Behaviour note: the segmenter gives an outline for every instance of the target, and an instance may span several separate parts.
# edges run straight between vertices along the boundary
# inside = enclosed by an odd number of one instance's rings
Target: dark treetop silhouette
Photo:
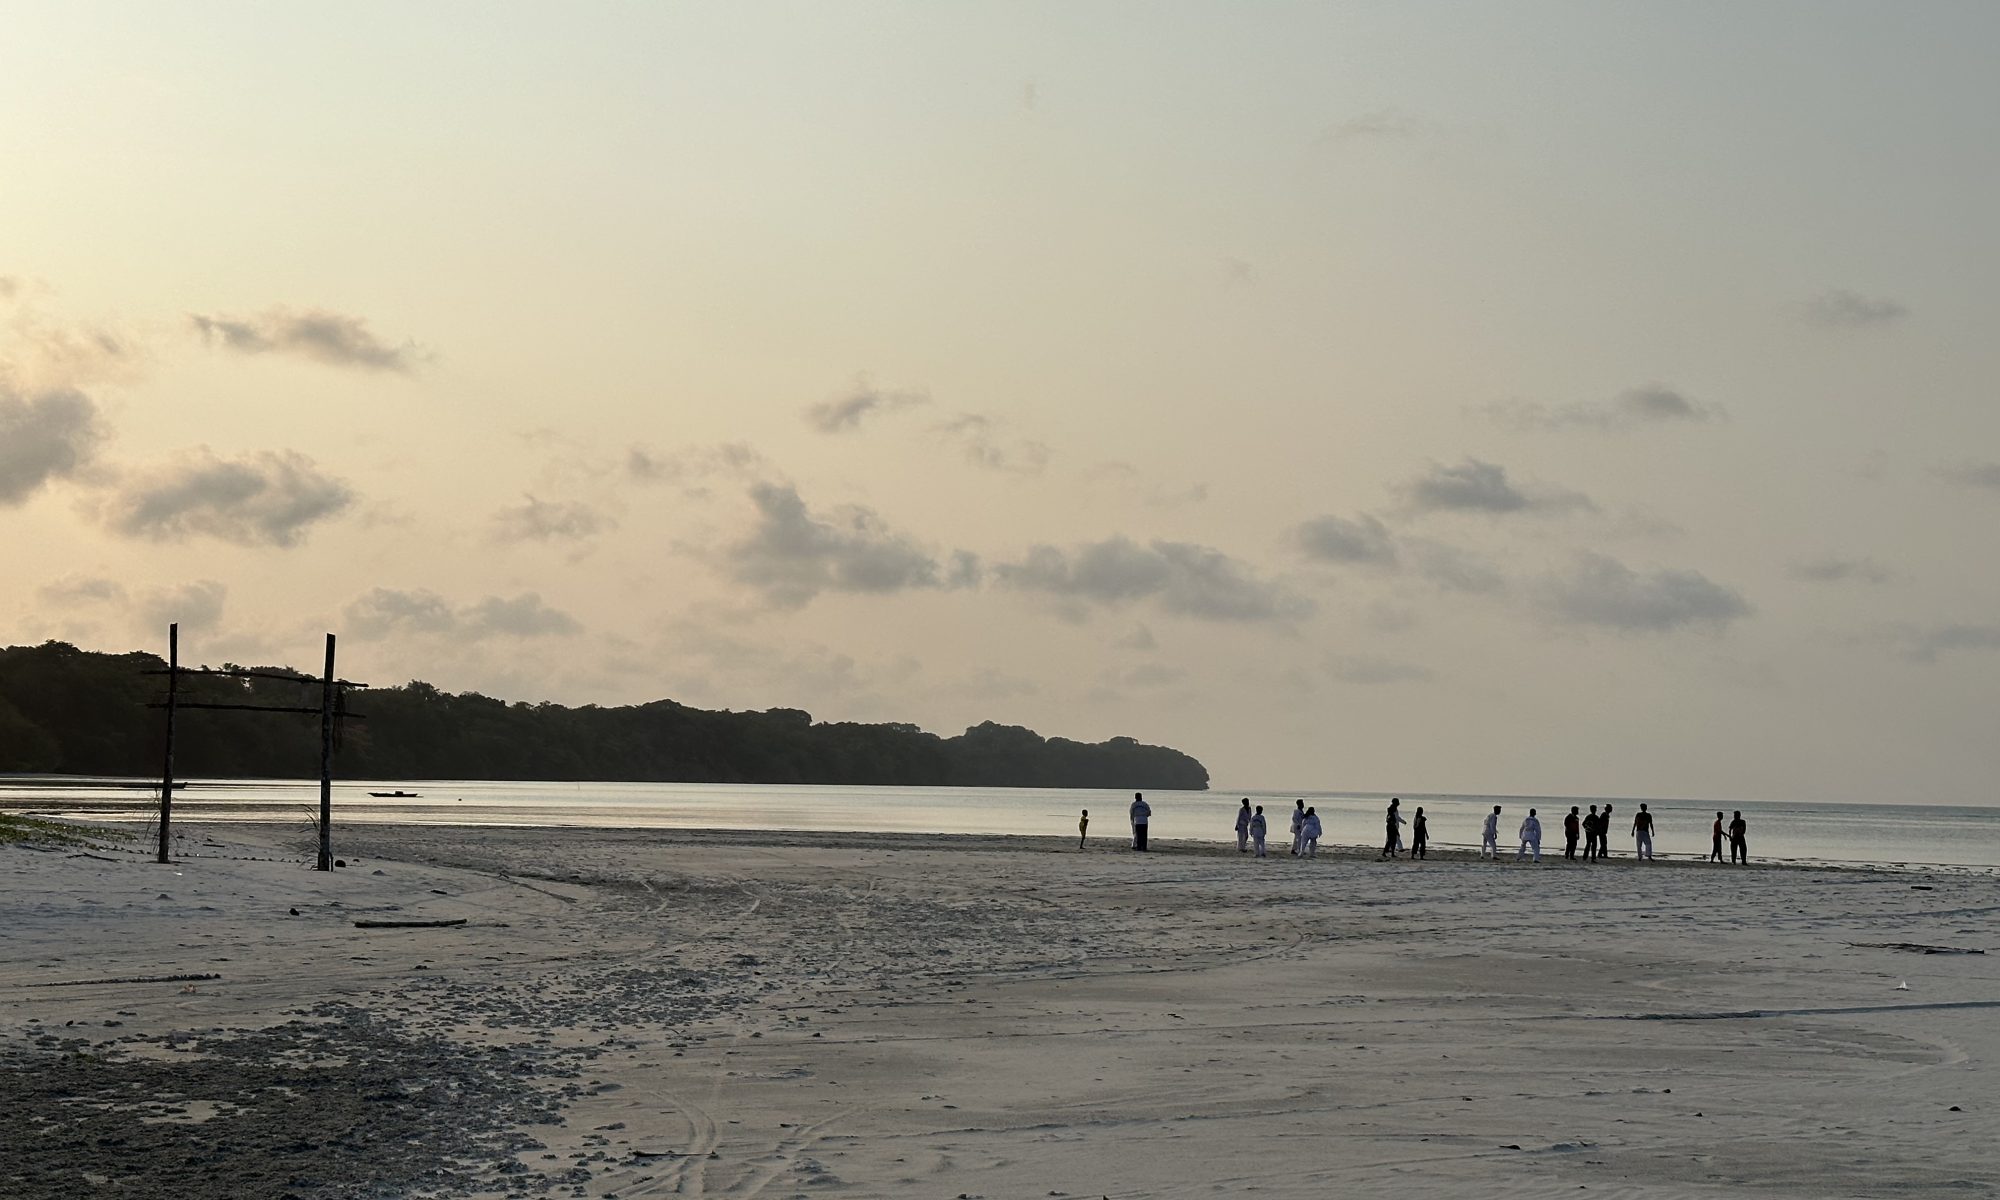
[[[807,712],[791,709],[744,712],[701,710],[668,700],[609,708],[506,701],[415,683],[371,690],[353,702],[367,720],[346,725],[338,763],[342,778],[599,780],[1203,790],[1209,777],[1202,763],[1179,751],[1119,737],[1100,743],[1082,743],[988,722],[946,739],[909,724],[815,723]],[[149,776],[159,770],[160,717],[144,706],[159,697],[162,660],[149,653],[104,654],[52,641],[39,646],[0,648],[0,772]],[[206,720],[191,712],[177,735],[176,760],[182,776],[289,777],[308,775],[318,760],[317,718],[281,716],[255,722]],[[183,684],[188,698],[281,704],[295,701],[319,681],[289,668],[258,668],[299,677],[298,685],[280,680],[196,676]]]

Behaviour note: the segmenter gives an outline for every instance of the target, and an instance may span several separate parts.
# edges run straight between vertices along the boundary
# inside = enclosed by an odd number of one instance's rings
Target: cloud
[[[1184,680],[1189,673],[1184,669],[1159,663],[1144,663],[1123,672],[1113,673],[1110,677],[1110,682],[1120,685],[1143,688],[1156,688],[1170,686]]]
[[[1050,545],[1035,545],[1020,562],[994,565],[994,576],[1003,586],[1075,602],[1114,607],[1147,600],[1166,613],[1205,620],[1243,622],[1286,621],[1310,614],[1313,604],[1276,583],[1258,578],[1246,565],[1214,549],[1197,545],[1157,540],[1142,546],[1121,534],[1099,542],[1080,545],[1066,551]]]
[[[103,436],[95,405],[86,395],[69,389],[22,394],[0,380],[0,507],[20,505],[47,482],[72,477],[89,462]]]
[[[1325,147],[1360,141],[1384,139],[1407,139],[1419,135],[1426,127],[1422,121],[1393,108],[1382,108],[1360,114],[1332,123],[1325,127],[1314,141]]]
[[[935,426],[933,430],[946,439],[956,441],[966,461],[984,469],[1026,476],[1037,476],[1044,472],[1052,455],[1050,447],[1039,441],[1020,438],[1004,443],[999,432],[1000,422],[985,414],[969,412],[959,414]]]
[[[1506,590],[1506,578],[1485,556],[1463,548],[1425,539],[1413,539],[1408,545],[1414,571],[1421,578],[1444,591],[1465,594],[1491,594]]]
[[[87,604],[108,604],[123,605],[127,598],[126,589],[115,580],[99,577],[72,577],[63,578],[44,585],[37,589],[37,595],[45,604],[65,608],[72,608]]]
[[[179,461],[130,474],[118,481],[98,504],[100,518],[114,533],[160,541],[176,541],[204,535],[243,546],[294,547],[313,524],[338,515],[352,504],[356,496],[345,483],[321,472],[311,460],[293,451],[265,451],[231,460],[221,459],[205,447],[184,455]]]
[[[1902,320],[1910,311],[1901,303],[1889,298],[1867,297],[1848,290],[1833,288],[1803,304],[1803,316],[1808,323],[1829,328],[1860,328],[1886,325]]]
[[[439,595],[426,589],[402,590],[375,587],[346,606],[342,613],[350,635],[367,641],[399,634],[442,635],[475,640],[498,635],[524,638],[573,635],[582,631],[582,625],[568,614],[547,606],[535,592],[525,592],[510,598],[489,596],[469,606],[455,608]]]
[[[863,379],[843,396],[813,404],[805,410],[804,416],[809,425],[822,433],[833,434],[856,431],[870,413],[889,412],[930,403],[929,394],[919,390],[895,391],[876,388]]]
[[[710,446],[692,447],[664,454],[636,445],[629,448],[620,466],[626,478],[636,483],[679,485],[692,488],[702,481],[718,475],[743,475],[762,466],[765,460],[758,451],[745,442],[727,442]]]
[[[1966,652],[1983,652],[2000,651],[2000,624],[1945,624],[1926,628],[1904,628],[1898,636],[1904,656],[1912,661],[1930,663],[1940,658]]]
[[[246,355],[273,353],[296,355],[328,366],[398,373],[411,373],[423,356],[413,341],[393,346],[379,339],[361,318],[319,310],[296,312],[276,307],[248,319],[190,314],[190,322],[207,343]]]
[[[1641,575],[1606,555],[1581,551],[1566,571],[1548,575],[1534,588],[1533,600],[1546,616],[1564,622],[1628,632],[1663,632],[1690,627],[1721,628],[1753,611],[1740,594],[1690,570],[1660,570]]]
[[[1355,655],[1329,654],[1324,662],[1327,675],[1341,682],[1362,685],[1381,685],[1401,682],[1424,681],[1435,678],[1431,670],[1418,665],[1366,654]]]
[[[935,556],[906,535],[890,530],[877,514],[863,507],[842,508],[822,519],[811,514],[793,486],[759,482],[748,493],[757,510],[757,522],[748,536],[724,550],[724,558],[731,579],[762,592],[769,602],[783,608],[799,608],[822,592],[884,593],[976,583],[979,570],[976,557],[960,551],[948,572]]]
[[[1149,627],[1143,623],[1138,623],[1130,631],[1114,640],[1113,644],[1116,648],[1144,652],[1149,652],[1157,648],[1157,640]]]
[[[1961,486],[1980,489],[2000,491],[2000,462],[1986,461],[1966,461],[1934,468],[1934,474],[1948,482]]]
[[[1428,472],[1400,488],[1413,512],[1471,512],[1498,515],[1518,513],[1553,514],[1575,511],[1595,511],[1596,505],[1581,492],[1546,486],[1518,486],[1508,479],[1505,467],[1469,457],[1456,465],[1433,464]]]
[[[462,627],[472,636],[504,635],[524,638],[555,635],[572,635],[582,631],[582,625],[569,614],[547,606],[536,592],[525,592],[510,598],[488,596],[470,607],[461,617]]]
[[[539,541],[580,541],[617,526],[611,518],[580,502],[563,503],[543,501],[529,494],[522,504],[501,509],[492,518],[494,539],[504,542]]]
[[[1788,571],[1789,576],[1800,581],[1827,583],[1858,582],[1874,584],[1886,583],[1894,578],[1894,573],[1867,558],[1850,559],[1832,556],[1796,563]]]
[[[138,618],[149,627],[160,627],[177,623],[189,632],[212,629],[220,623],[227,594],[226,585],[212,580],[203,580],[181,585],[150,589],[141,596],[135,607]]]
[[[1691,399],[1683,393],[1659,384],[1625,390],[1609,400],[1553,405],[1524,401],[1497,402],[1478,410],[1502,426],[1526,433],[1578,429],[1606,432],[1621,432],[1652,427],[1718,422],[1727,419],[1723,408]]]
[[[1394,566],[1398,560],[1396,545],[1387,527],[1376,517],[1364,514],[1354,521],[1329,514],[1306,521],[1293,530],[1294,541],[1308,557],[1321,562]]]

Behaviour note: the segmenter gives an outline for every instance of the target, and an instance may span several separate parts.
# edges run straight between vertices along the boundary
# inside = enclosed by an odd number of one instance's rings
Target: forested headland
[[[979,786],[1202,790],[1209,784],[1205,766],[1186,753],[1121,737],[1088,744],[988,722],[946,738],[903,723],[817,722],[800,710],[718,711],[691,708],[666,699],[618,708],[504,701],[471,692],[455,694],[415,682],[352,693],[347,704],[366,719],[342,721],[335,771],[344,779],[506,779],[933,786]],[[163,714],[147,707],[165,695],[164,660],[148,653],[106,654],[53,642],[0,649],[0,772],[148,776],[162,769]],[[176,774],[181,777],[314,777],[319,769],[319,720],[315,715],[189,710],[176,722]],[[310,674],[283,667],[256,667],[299,680],[183,676],[181,697],[212,702],[317,707],[320,683]]]

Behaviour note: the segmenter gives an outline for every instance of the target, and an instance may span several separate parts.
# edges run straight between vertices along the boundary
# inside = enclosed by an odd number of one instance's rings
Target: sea
[[[918,834],[1075,836],[1080,811],[1090,811],[1092,838],[1111,845],[1125,838],[1130,793],[1073,789],[953,788],[668,783],[394,780],[335,782],[332,798],[336,830],[342,822],[482,826],[894,832]],[[1743,813],[1751,857],[1757,861],[2000,871],[2000,809],[1971,806],[1714,801],[1615,797],[1611,849],[1622,856],[1631,853],[1630,818],[1643,801],[1656,816],[1656,853],[1663,858],[1706,858],[1715,813]],[[1388,793],[1217,789],[1204,792],[1150,791],[1152,838],[1233,841],[1234,813],[1243,797],[1267,809],[1274,844],[1285,843],[1293,801],[1301,798],[1321,815],[1326,845],[1380,846]],[[0,810],[109,823],[153,824],[158,810],[159,780],[0,774]],[[1561,855],[1561,819],[1570,807],[1607,803],[1599,797],[1495,796],[1401,793],[1404,816],[1424,808],[1434,846],[1476,848],[1483,815],[1499,804],[1504,847],[1532,808],[1544,827],[1543,852]],[[176,786],[174,816],[180,826],[242,820],[311,823],[318,810],[317,780],[195,780]]]

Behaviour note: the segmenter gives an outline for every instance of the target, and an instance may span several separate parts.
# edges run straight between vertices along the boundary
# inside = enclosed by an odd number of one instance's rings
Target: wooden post
[[[334,676],[336,639],[330,632],[326,637],[325,663],[322,684],[321,709],[320,809],[317,871],[333,870],[331,843],[331,791],[335,697]]]
[[[178,684],[178,623],[171,623],[169,631],[169,653],[168,690],[165,710],[166,716],[163,778],[158,825],[157,862],[164,864],[170,861],[169,853],[172,798],[175,785],[174,768],[175,721]]]

